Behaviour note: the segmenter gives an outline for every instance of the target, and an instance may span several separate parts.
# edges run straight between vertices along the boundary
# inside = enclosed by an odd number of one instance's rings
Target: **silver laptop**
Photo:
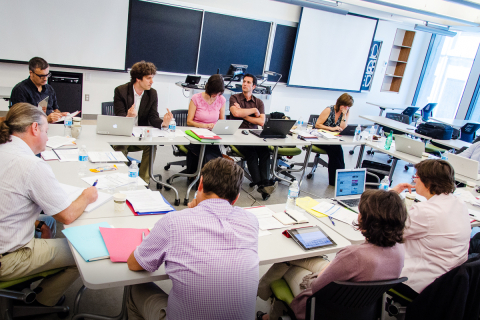
[[[128,136],[132,136],[132,134],[135,118],[131,117],[123,117],[103,115],[97,115],[97,134],[115,135]]]
[[[242,124],[243,120],[218,120],[214,127],[213,126],[212,132],[218,135],[233,135],[237,130],[241,124]]]
[[[425,145],[423,141],[417,140],[412,139],[405,136],[398,135],[396,136],[395,137],[395,147],[396,151],[397,151],[409,154],[420,158],[422,157],[422,153],[425,152]]]
[[[463,175],[469,178],[477,180],[480,179],[480,175],[478,174],[479,162],[474,160],[463,157],[459,155],[452,154],[448,154],[448,162],[451,164],[455,171],[455,174]]]
[[[364,168],[362,169],[339,169],[336,171],[335,190],[335,195],[334,199],[338,201],[341,204],[358,213],[358,205],[360,201],[361,194],[365,191],[366,175],[366,169]]]

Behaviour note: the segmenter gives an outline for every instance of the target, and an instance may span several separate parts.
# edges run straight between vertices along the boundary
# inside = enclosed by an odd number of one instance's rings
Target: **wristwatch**
[[[46,223],[44,221],[40,221],[36,227],[35,230],[39,232],[41,232],[41,230],[42,226]]]

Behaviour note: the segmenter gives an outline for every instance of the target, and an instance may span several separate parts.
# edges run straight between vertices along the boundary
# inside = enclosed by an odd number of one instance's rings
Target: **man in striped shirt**
[[[157,222],[151,232],[130,256],[128,260],[128,267],[134,271],[145,270],[151,272],[156,271],[165,261],[165,270],[174,284],[169,296],[153,283],[134,285],[128,301],[129,319],[166,319],[184,319],[211,320],[236,319],[241,320],[254,318],[259,271],[258,266],[258,220],[253,214],[233,205],[238,198],[243,178],[243,170],[232,161],[221,158],[217,158],[207,163],[203,169],[196,198],[189,204],[189,208],[178,212],[170,212]]]
[[[66,239],[49,239],[51,232],[46,224],[42,225],[38,220],[41,211],[61,223],[69,224],[81,215],[88,204],[96,201],[98,195],[95,187],[87,188],[74,202],[68,201],[68,196],[56,179],[49,165],[35,155],[45,150],[48,127],[47,118],[42,110],[27,103],[16,103],[8,112],[5,121],[0,123],[0,205],[0,281],[9,281],[56,268],[66,268],[65,270],[43,280],[39,287],[43,289],[36,297],[37,302],[43,305],[52,306],[58,302],[67,288],[78,278],[79,274]],[[35,227],[40,230],[43,239],[34,238]]]

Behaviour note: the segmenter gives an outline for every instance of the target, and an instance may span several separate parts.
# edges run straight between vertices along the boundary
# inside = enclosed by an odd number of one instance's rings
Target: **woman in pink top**
[[[190,126],[200,128],[205,128],[211,130],[219,119],[225,119],[225,106],[226,100],[223,96],[224,88],[224,81],[222,75],[216,74],[209,78],[205,87],[205,91],[193,95],[189,105],[189,108],[187,118],[187,126]],[[189,150],[187,157],[187,173],[193,173],[196,171],[199,159],[200,145],[191,144],[185,147]],[[204,164],[211,160],[223,156],[218,145],[207,145],[205,149]]]
[[[331,263],[320,257],[304,259],[274,264],[260,280],[258,291],[258,296],[266,301],[272,294],[270,284],[274,281],[283,277],[288,284],[295,298],[290,305],[298,320],[305,319],[306,302],[309,297],[333,281],[350,281],[354,282],[388,280],[399,278],[404,262],[404,249],[402,244],[404,227],[407,217],[407,211],[403,202],[395,191],[373,190],[366,190],[361,196],[357,226],[366,239],[365,243],[358,245],[351,245],[339,251]],[[274,302],[269,315],[257,312],[257,319],[276,319],[282,314],[283,303]]]

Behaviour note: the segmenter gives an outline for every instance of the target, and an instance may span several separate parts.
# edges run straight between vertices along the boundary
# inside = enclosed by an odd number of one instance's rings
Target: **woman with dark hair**
[[[226,100],[222,95],[224,91],[224,81],[222,75],[216,74],[210,77],[207,82],[205,87],[205,91],[193,95],[189,105],[187,120],[187,126],[202,128],[205,128],[211,130],[219,119],[225,119],[225,108]],[[190,151],[187,154],[187,173],[195,173],[198,164],[200,149],[200,145],[191,144],[185,147]],[[222,157],[222,154],[218,145],[207,145],[205,149],[204,162],[205,163],[218,157]]]
[[[315,129],[321,129],[336,132],[341,132],[347,126],[349,117],[349,109],[353,106],[354,100],[352,96],[344,92],[337,100],[335,105],[330,106],[323,110],[319,116],[315,125]],[[340,145],[318,145],[318,147],[326,151],[329,159],[328,164],[329,184],[333,186],[335,185],[336,171],[338,169],[345,169],[343,149]]]
[[[361,196],[357,227],[365,237],[366,242],[362,244],[349,246],[339,251],[334,260],[330,263],[322,258],[318,257],[274,264],[260,280],[258,292],[259,297],[266,301],[272,294],[270,284],[274,281],[283,277],[288,284],[295,298],[290,305],[298,320],[305,318],[306,301],[312,295],[333,281],[350,281],[354,282],[396,279],[400,275],[404,260],[404,246],[397,243],[403,243],[403,232],[407,216],[407,211],[403,202],[397,193],[393,191],[375,190],[367,190]],[[257,312],[257,319],[275,319],[282,311],[282,304],[273,303],[270,315]]]
[[[405,266],[401,275],[408,277],[408,281],[394,289],[409,297],[413,298],[437,278],[466,261],[468,256],[470,233],[470,220],[466,204],[453,195],[455,188],[454,170],[448,162],[441,160],[425,160],[415,165],[416,171],[414,178],[415,186],[405,183],[397,185],[392,189],[399,193],[406,189],[415,188],[417,194],[425,197],[427,201],[415,203],[408,209],[409,217],[404,234],[405,246]]]

